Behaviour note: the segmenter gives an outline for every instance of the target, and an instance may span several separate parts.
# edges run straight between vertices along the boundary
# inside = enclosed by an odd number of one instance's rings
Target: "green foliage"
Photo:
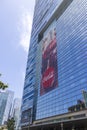
[[[10,118],[12,119],[8,119],[7,124],[7,129],[10,130],[14,130],[15,126],[15,122],[14,118]]]
[[[0,82],[0,89],[4,90],[4,89],[8,88],[8,85],[4,84],[1,80]],[[1,73],[0,75],[1,77]]]
[[[4,89],[8,88],[8,85],[4,84],[1,80],[0,82],[0,89],[4,90]]]

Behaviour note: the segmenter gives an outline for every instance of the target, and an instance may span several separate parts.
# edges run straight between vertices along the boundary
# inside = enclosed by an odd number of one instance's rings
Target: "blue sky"
[[[34,10],[35,0],[4,0],[0,1],[0,73],[2,73],[2,77],[0,77],[0,81],[1,80],[9,85],[9,89],[14,91],[15,93],[15,97],[21,97],[22,95],[23,88],[24,82],[24,78],[26,67],[27,58],[28,52],[28,48],[30,39],[30,35],[31,31],[33,14]]]

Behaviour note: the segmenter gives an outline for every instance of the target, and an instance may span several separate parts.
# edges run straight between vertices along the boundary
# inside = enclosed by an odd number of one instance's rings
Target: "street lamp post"
[[[30,116],[29,119],[28,130],[30,129]]]
[[[63,123],[61,123],[61,130],[63,130]]]
[[[75,128],[73,124],[72,130],[75,130]]]
[[[31,110],[29,113],[29,119],[28,130],[30,130],[30,126],[31,116]]]
[[[30,122],[28,125],[28,130],[30,129]]]

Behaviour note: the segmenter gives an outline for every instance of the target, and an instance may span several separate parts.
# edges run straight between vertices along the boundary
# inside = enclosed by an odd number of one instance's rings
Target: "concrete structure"
[[[5,124],[9,117],[11,108],[14,95],[14,92],[13,92],[9,90],[8,90],[4,92],[0,92],[0,125],[1,125]]]
[[[58,130],[86,130],[87,128],[86,121],[87,123],[87,106],[86,104],[87,98],[86,94],[87,90],[87,56],[86,58],[87,50],[87,33],[86,26],[87,28],[86,13],[86,0],[36,0],[35,9],[32,28],[30,45],[27,64],[25,80],[24,87],[22,102],[21,121],[21,126],[23,130],[31,129],[32,130],[45,130],[49,129],[49,130],[53,129]],[[83,90],[85,93],[84,95]]]

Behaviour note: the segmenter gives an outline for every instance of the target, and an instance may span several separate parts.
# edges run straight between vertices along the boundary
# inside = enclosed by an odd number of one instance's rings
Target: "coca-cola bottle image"
[[[58,83],[57,77],[58,79],[58,75],[57,71],[58,73],[57,66],[57,49],[56,36],[56,32],[55,28],[49,32],[48,38],[46,37],[43,42],[42,55],[42,66],[41,75],[42,73],[41,82],[41,88],[42,94],[43,94],[57,87]]]

